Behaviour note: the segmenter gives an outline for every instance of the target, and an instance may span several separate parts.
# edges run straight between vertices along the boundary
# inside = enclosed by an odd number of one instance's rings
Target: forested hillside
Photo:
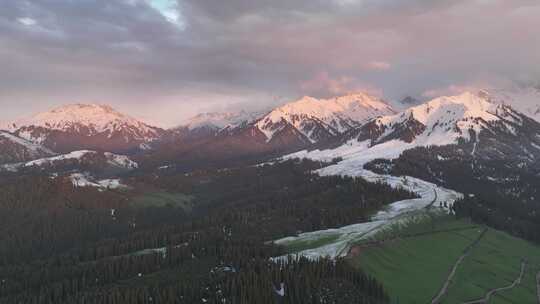
[[[289,161],[279,164],[221,170],[208,170],[189,173],[149,174],[134,176],[129,179],[132,190],[107,190],[92,188],[77,188],[67,179],[44,176],[5,176],[0,184],[0,274],[0,303],[277,303],[386,303],[389,298],[382,285],[359,270],[353,270],[340,260],[334,263],[323,259],[317,262],[301,259],[285,262],[269,259],[285,253],[284,249],[267,242],[277,238],[305,231],[336,227],[364,221],[380,207],[396,200],[412,197],[412,193],[393,189],[386,185],[369,183],[359,178],[321,177],[309,172],[321,163]],[[155,205],[144,203],[148,195],[168,192],[171,202],[164,204],[151,200]]]
[[[539,169],[537,163],[527,164],[518,158],[490,158],[471,153],[474,148],[474,143],[468,143],[464,145],[458,145],[423,147],[406,151],[398,158],[390,161],[381,159],[375,160],[367,164],[366,168],[377,172],[395,175],[409,175],[440,184],[467,194],[465,198],[455,204],[456,212],[460,215],[473,218],[477,222],[487,224],[497,229],[505,230],[516,236],[540,243],[540,207],[538,203],[540,184],[538,177]]]

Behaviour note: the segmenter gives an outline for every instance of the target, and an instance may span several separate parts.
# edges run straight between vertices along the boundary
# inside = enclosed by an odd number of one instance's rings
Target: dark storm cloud
[[[171,0],[20,0],[0,2],[0,104],[9,106],[12,113],[21,113],[21,104],[37,107],[58,103],[89,100],[113,103],[140,113],[152,111],[170,123],[199,109],[221,104],[243,102],[267,102],[283,96],[290,97],[302,94],[328,95],[363,89],[381,92],[390,98],[406,94],[418,94],[431,89],[503,78],[517,80],[539,79],[540,45],[540,3],[536,0],[439,0],[435,1],[417,0],[258,0],[179,0],[176,4]],[[175,11],[178,20],[171,20],[164,8]],[[178,111],[164,111],[163,107],[172,107]]]

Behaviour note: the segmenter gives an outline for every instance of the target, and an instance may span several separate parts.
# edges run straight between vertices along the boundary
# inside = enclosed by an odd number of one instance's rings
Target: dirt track
[[[481,299],[471,301],[463,302],[463,304],[476,304],[489,303],[490,299],[494,295],[498,292],[506,290],[509,290],[515,287],[521,283],[522,278],[523,278],[526,266],[526,261],[522,260],[520,273],[518,277],[512,284],[502,287],[489,290],[483,298]]]
[[[464,259],[468,256],[471,251],[479,242],[483,237],[487,231],[487,228],[484,229],[476,240],[467,247],[462,254],[455,263],[450,272],[447,278],[438,294],[432,299],[431,304],[437,304],[441,302],[441,300],[446,294],[458,267]]]
[[[538,272],[536,277],[537,283],[537,290],[538,304],[540,304],[540,272]]]

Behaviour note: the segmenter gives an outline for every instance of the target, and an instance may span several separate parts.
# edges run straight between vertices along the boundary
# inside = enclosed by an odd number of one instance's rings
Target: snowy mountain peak
[[[284,105],[275,109],[258,121],[256,127],[263,132],[270,142],[275,133],[290,125],[295,128],[312,142],[316,142],[322,139],[342,133],[360,125],[365,122],[373,118],[381,116],[395,113],[391,106],[380,99],[365,93],[358,93],[326,99],[317,99],[309,96],[305,96],[293,102]]]
[[[79,127],[87,127],[96,132],[112,131],[120,129],[123,126],[131,126],[136,127],[145,132],[151,132],[151,127],[129,116],[123,114],[115,110],[111,107],[107,105],[89,104],[71,104],[55,108],[50,111],[40,113],[30,117],[17,120],[8,124],[8,129],[13,131],[22,127],[33,126],[56,130],[67,130]]]
[[[495,130],[510,133],[514,131],[515,127],[521,124],[523,117],[511,108],[505,105],[498,105],[490,102],[486,95],[468,92],[459,95],[439,97],[428,102],[408,109],[398,114],[379,118],[361,127],[359,139],[363,140],[370,139],[372,145],[374,145],[392,140],[400,140],[417,146],[444,145],[457,143],[458,139],[470,140],[473,133],[477,135],[483,130]]]
[[[243,110],[238,112],[214,112],[200,113],[189,119],[183,124],[179,127],[186,127],[189,131],[194,130],[200,128],[207,128],[215,130],[220,130],[227,127],[235,127],[244,123],[248,123],[253,121],[257,118],[260,117],[261,113],[255,112],[248,112]]]
[[[492,112],[496,111],[497,106],[480,95],[469,92],[466,92],[456,96],[445,96],[434,99],[426,103],[411,108],[405,111],[402,116],[412,116],[418,121],[426,125],[430,124],[434,121],[452,121],[456,119],[481,118],[487,121],[498,119]]]
[[[268,115],[276,121],[282,116],[301,115],[309,117],[315,117],[322,120],[337,115],[349,116],[355,120],[363,120],[371,118],[369,112],[380,111],[386,114],[394,112],[390,106],[382,100],[365,93],[357,93],[336,97],[328,99],[317,99],[309,96],[305,96],[300,99],[277,108]]]
[[[5,124],[4,128],[10,131],[17,136],[38,144],[42,144],[54,151],[63,153],[81,149],[110,150],[116,152],[127,152],[138,148],[140,144],[146,143],[159,138],[163,130],[148,125],[136,119],[117,111],[108,105],[88,104],[70,104]]]

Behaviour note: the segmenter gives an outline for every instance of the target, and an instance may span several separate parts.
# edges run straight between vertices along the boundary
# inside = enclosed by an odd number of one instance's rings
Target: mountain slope
[[[256,112],[248,112],[243,110],[239,112],[220,112],[202,113],[195,116],[189,119],[183,124],[179,127],[184,127],[190,130],[194,130],[200,128],[206,128],[213,129],[217,131],[227,127],[233,128],[243,124],[251,122],[255,120],[263,114]]]
[[[7,164],[0,166],[0,171],[22,172],[41,171],[45,171],[49,173],[70,172],[81,172],[86,171],[101,174],[105,173],[112,174],[124,172],[138,168],[138,164],[130,159],[129,157],[108,152],[100,152],[89,150],[80,150],[68,153],[50,157],[46,157],[24,162]]]
[[[540,122],[540,87],[526,86],[525,87],[516,85],[508,88],[491,88],[480,90],[479,94],[483,94],[492,102],[498,104],[504,104],[509,105],[526,115]]]
[[[232,129],[244,126],[256,120],[264,114],[259,112],[248,112],[243,110],[239,112],[219,112],[201,113],[192,117],[179,126],[170,130],[175,135],[180,138],[191,140],[206,137],[214,136],[219,132],[228,129]]]
[[[102,151],[123,152],[129,152],[144,148],[146,144],[159,138],[164,131],[158,128],[150,126],[133,118],[118,112],[109,106],[92,104],[73,104],[64,106],[26,118],[16,120],[5,125],[6,128],[18,136],[34,143],[43,145],[57,152],[62,153],[83,149],[93,149]]]
[[[43,157],[52,156],[54,153],[48,149],[42,146],[28,141],[22,138],[16,136],[10,133],[4,131],[0,131],[0,164],[7,163],[19,162],[28,161],[39,158]]]

